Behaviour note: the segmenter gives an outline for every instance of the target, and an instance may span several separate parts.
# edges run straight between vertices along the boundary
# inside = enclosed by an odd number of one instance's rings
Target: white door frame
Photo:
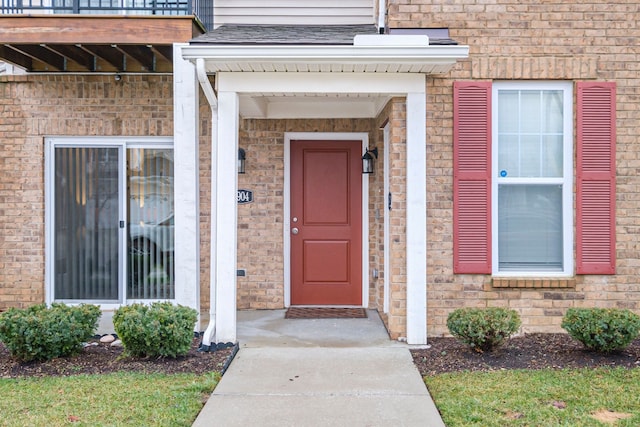
[[[291,201],[291,161],[290,154],[292,140],[318,140],[329,141],[333,140],[354,141],[362,141],[362,153],[368,147],[369,139],[368,133],[351,133],[329,132],[325,133],[287,132],[284,137],[284,219],[283,223],[284,275],[284,298],[286,307],[291,306],[291,237],[290,233]],[[362,281],[362,307],[369,307],[369,266],[368,262],[369,242],[369,220],[368,215],[369,187],[368,174],[362,174]]]

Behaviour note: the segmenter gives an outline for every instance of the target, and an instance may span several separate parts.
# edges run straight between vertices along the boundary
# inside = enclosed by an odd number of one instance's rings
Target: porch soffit
[[[285,72],[300,73],[311,72],[334,73],[402,73],[441,74],[450,71],[457,61],[468,58],[468,46],[353,46],[335,45],[331,46],[307,45],[283,46],[279,45],[259,46],[235,45],[191,45],[183,47],[183,58],[190,60],[204,58],[207,73],[230,72]]]
[[[240,116],[248,118],[375,118],[393,96],[404,96],[408,93],[425,93],[425,75],[416,73],[393,74],[387,73],[263,73],[231,73],[223,72],[216,74],[215,83],[218,92],[236,92],[240,97]]]

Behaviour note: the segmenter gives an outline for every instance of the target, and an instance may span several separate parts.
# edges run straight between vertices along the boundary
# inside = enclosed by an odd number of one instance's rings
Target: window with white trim
[[[47,232],[47,278],[50,301],[111,304],[141,301],[175,299],[174,226],[174,176],[173,143],[169,138],[71,137],[46,138],[47,190],[46,204]]]
[[[492,187],[493,273],[499,275],[547,274],[556,275],[568,275],[573,273],[572,193],[573,157],[573,145],[572,84],[562,82],[501,82],[493,84],[492,125]]]
[[[498,83],[484,80],[454,81],[453,142],[453,229],[454,233],[453,266],[455,274],[489,274],[509,276],[570,276],[575,262],[575,274],[616,274],[615,202],[616,198],[616,82],[586,81],[575,82],[575,106],[572,94],[574,84],[557,82],[520,82]],[[573,163],[573,114],[575,114],[575,167]],[[571,194],[575,178],[575,195]],[[571,225],[575,213],[575,230]]]

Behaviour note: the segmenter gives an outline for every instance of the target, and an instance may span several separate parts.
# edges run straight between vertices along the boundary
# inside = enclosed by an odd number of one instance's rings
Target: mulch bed
[[[410,350],[415,364],[422,375],[434,375],[448,372],[469,371],[487,371],[511,369],[544,369],[614,367],[633,368],[640,367],[640,339],[635,340],[627,349],[607,355],[585,350],[579,342],[573,340],[566,334],[527,334],[510,339],[504,346],[492,352],[478,353],[453,338],[429,338],[430,348]],[[81,374],[101,374],[117,372],[165,373],[193,373],[198,375],[214,371],[223,372],[237,350],[237,346],[212,352],[198,352],[200,338],[195,338],[187,355],[176,359],[164,358],[145,359],[124,357],[122,348],[99,343],[95,340],[93,345],[86,346],[79,355],[42,362],[19,363],[12,358],[4,345],[0,341],[0,378],[40,377],[47,376],[65,376]]]
[[[338,318],[366,318],[367,314],[365,308],[353,308],[331,307],[289,307],[285,314],[285,319],[315,319]]]
[[[428,340],[430,348],[411,351],[415,365],[422,375],[434,375],[448,372],[469,371],[488,371],[510,369],[545,369],[612,367],[635,368],[640,366],[640,339],[636,340],[624,350],[606,355],[587,350],[578,342],[572,339],[566,334],[537,334],[533,333],[511,338],[501,347],[492,352],[478,353],[453,338],[432,338]]]
[[[38,377],[49,376],[65,376],[81,374],[102,374],[118,372],[164,373],[168,374],[183,373],[203,374],[214,371],[223,372],[237,348],[228,348],[211,352],[199,352],[200,337],[193,339],[191,348],[186,355],[175,359],[169,358],[159,358],[147,359],[123,357],[123,347],[113,347],[108,344],[101,344],[96,338],[79,355],[40,362],[19,363],[12,358],[4,344],[0,342],[0,378]]]

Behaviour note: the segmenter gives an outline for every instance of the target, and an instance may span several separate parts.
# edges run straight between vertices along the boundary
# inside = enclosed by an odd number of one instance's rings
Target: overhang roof
[[[419,35],[380,35],[374,25],[298,26],[258,25],[225,25],[191,40],[189,46],[183,48],[183,58],[193,60],[200,58],[205,59],[207,73],[226,72],[343,72],[422,73],[431,74],[448,72],[458,60],[468,58],[468,46],[459,46],[452,39],[440,37],[430,38],[426,32]],[[358,43],[358,38],[367,38],[366,43]]]
[[[306,26],[225,25],[192,40],[181,47],[182,57],[189,61],[202,63],[208,74],[229,73],[242,79],[242,73],[267,76],[263,84],[255,84],[240,94],[240,113],[242,117],[269,118],[282,118],[375,117],[392,96],[403,96],[403,92],[381,91],[374,85],[361,84],[365,75],[383,75],[390,78],[394,74],[439,74],[449,72],[456,62],[468,58],[468,46],[460,46],[448,37],[448,32],[439,31],[430,38],[427,30],[414,34],[379,34],[374,25]],[[322,80],[323,76],[331,75],[344,81],[349,89],[334,93],[321,86],[300,84],[298,77],[310,82]],[[272,91],[270,82],[276,79],[292,82]],[[293,92],[293,80],[298,81],[298,88]]]
[[[251,25],[232,25],[226,24],[193,39],[190,43],[194,44],[237,45],[353,45],[355,35],[378,35],[379,31],[375,25]],[[429,36],[429,45],[455,45],[458,43],[450,38],[447,29],[440,28],[426,29],[393,29],[388,30],[390,34],[420,34]]]
[[[356,34],[379,34],[375,25],[264,25],[232,25],[226,24],[191,40],[190,44],[241,45],[308,45],[312,44],[335,45],[347,45],[352,44]]]

